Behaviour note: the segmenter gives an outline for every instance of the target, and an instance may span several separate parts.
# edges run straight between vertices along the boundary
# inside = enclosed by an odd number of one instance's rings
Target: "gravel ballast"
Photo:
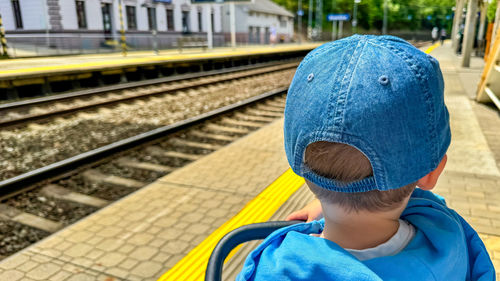
[[[163,126],[227,105],[282,87],[288,86],[295,70],[285,70],[211,85],[185,91],[179,91],[172,93],[86,112],[79,113],[66,118],[57,118],[45,124],[33,124],[23,128],[0,130],[0,181],[47,165],[95,148]]]

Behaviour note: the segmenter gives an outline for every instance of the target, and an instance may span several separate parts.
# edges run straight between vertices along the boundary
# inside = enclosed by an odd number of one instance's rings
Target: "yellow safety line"
[[[296,175],[289,169],[252,200],[236,215],[222,225],[191,251],[168,271],[161,276],[157,281],[166,281],[203,280],[210,254],[220,239],[229,232],[243,225],[267,221],[277,211],[280,206],[288,200],[290,196],[300,188],[305,182],[303,178]],[[231,256],[236,252],[233,249]],[[231,257],[229,255],[226,261]]]
[[[4,70],[0,71],[0,76],[9,74],[30,73],[42,71],[48,71],[75,70],[83,68],[87,68],[91,69],[104,66],[108,67],[117,66],[132,66],[136,64],[160,62],[177,61],[181,60],[203,58],[222,58],[241,55],[261,54],[268,53],[278,53],[290,50],[307,50],[318,46],[313,44],[307,44],[309,45],[293,46],[288,46],[276,48],[263,48],[247,49],[234,51],[215,53],[210,52],[194,54],[178,54],[146,57],[142,58],[123,58],[112,60],[92,62],[73,64],[56,65],[17,69]]]
[[[441,43],[435,43],[435,44],[431,46],[424,51],[427,55],[428,54],[441,45],[439,44]]]

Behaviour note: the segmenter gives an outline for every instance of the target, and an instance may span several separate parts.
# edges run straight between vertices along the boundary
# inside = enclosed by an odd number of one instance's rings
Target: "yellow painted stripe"
[[[267,221],[278,209],[295,192],[305,183],[304,179],[295,174],[289,169],[252,200],[236,215],[221,226],[211,234],[168,271],[159,278],[158,281],[180,281],[203,280],[208,260],[212,251],[220,239],[229,232],[243,225]],[[231,257],[236,251],[230,253]]]
[[[441,43],[435,43],[435,44],[426,49],[424,52],[428,54],[441,45],[439,44]]]
[[[136,58],[123,58],[112,60],[72,64],[45,66],[17,69],[4,70],[0,71],[0,76],[7,76],[10,74],[26,74],[36,72],[44,72],[81,69],[93,69],[105,66],[109,67],[131,65],[146,63],[159,63],[171,61],[190,60],[208,58],[225,58],[235,56],[248,55],[282,53],[280,52],[299,50],[311,50],[319,45],[317,44],[306,44],[298,46],[287,46],[276,48],[262,47],[258,48],[244,49],[234,51],[220,52],[211,52],[192,54],[177,54]],[[78,59],[78,55],[74,58]]]

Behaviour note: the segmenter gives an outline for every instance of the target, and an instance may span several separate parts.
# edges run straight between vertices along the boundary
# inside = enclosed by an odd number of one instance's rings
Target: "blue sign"
[[[169,3],[169,4],[173,1],[171,0],[154,0],[154,2]]]
[[[304,15],[304,11],[302,10],[298,10],[297,13],[298,16],[303,16]]]
[[[327,20],[330,21],[349,21],[350,19],[350,15],[348,14],[328,14],[327,16]]]

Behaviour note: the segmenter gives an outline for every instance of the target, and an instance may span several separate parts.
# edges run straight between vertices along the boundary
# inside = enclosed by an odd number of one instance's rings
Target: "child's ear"
[[[444,169],[445,166],[447,161],[447,155],[445,154],[438,166],[437,168],[422,178],[417,182],[417,186],[422,189],[426,190],[430,190],[434,188],[436,184],[439,177]]]

